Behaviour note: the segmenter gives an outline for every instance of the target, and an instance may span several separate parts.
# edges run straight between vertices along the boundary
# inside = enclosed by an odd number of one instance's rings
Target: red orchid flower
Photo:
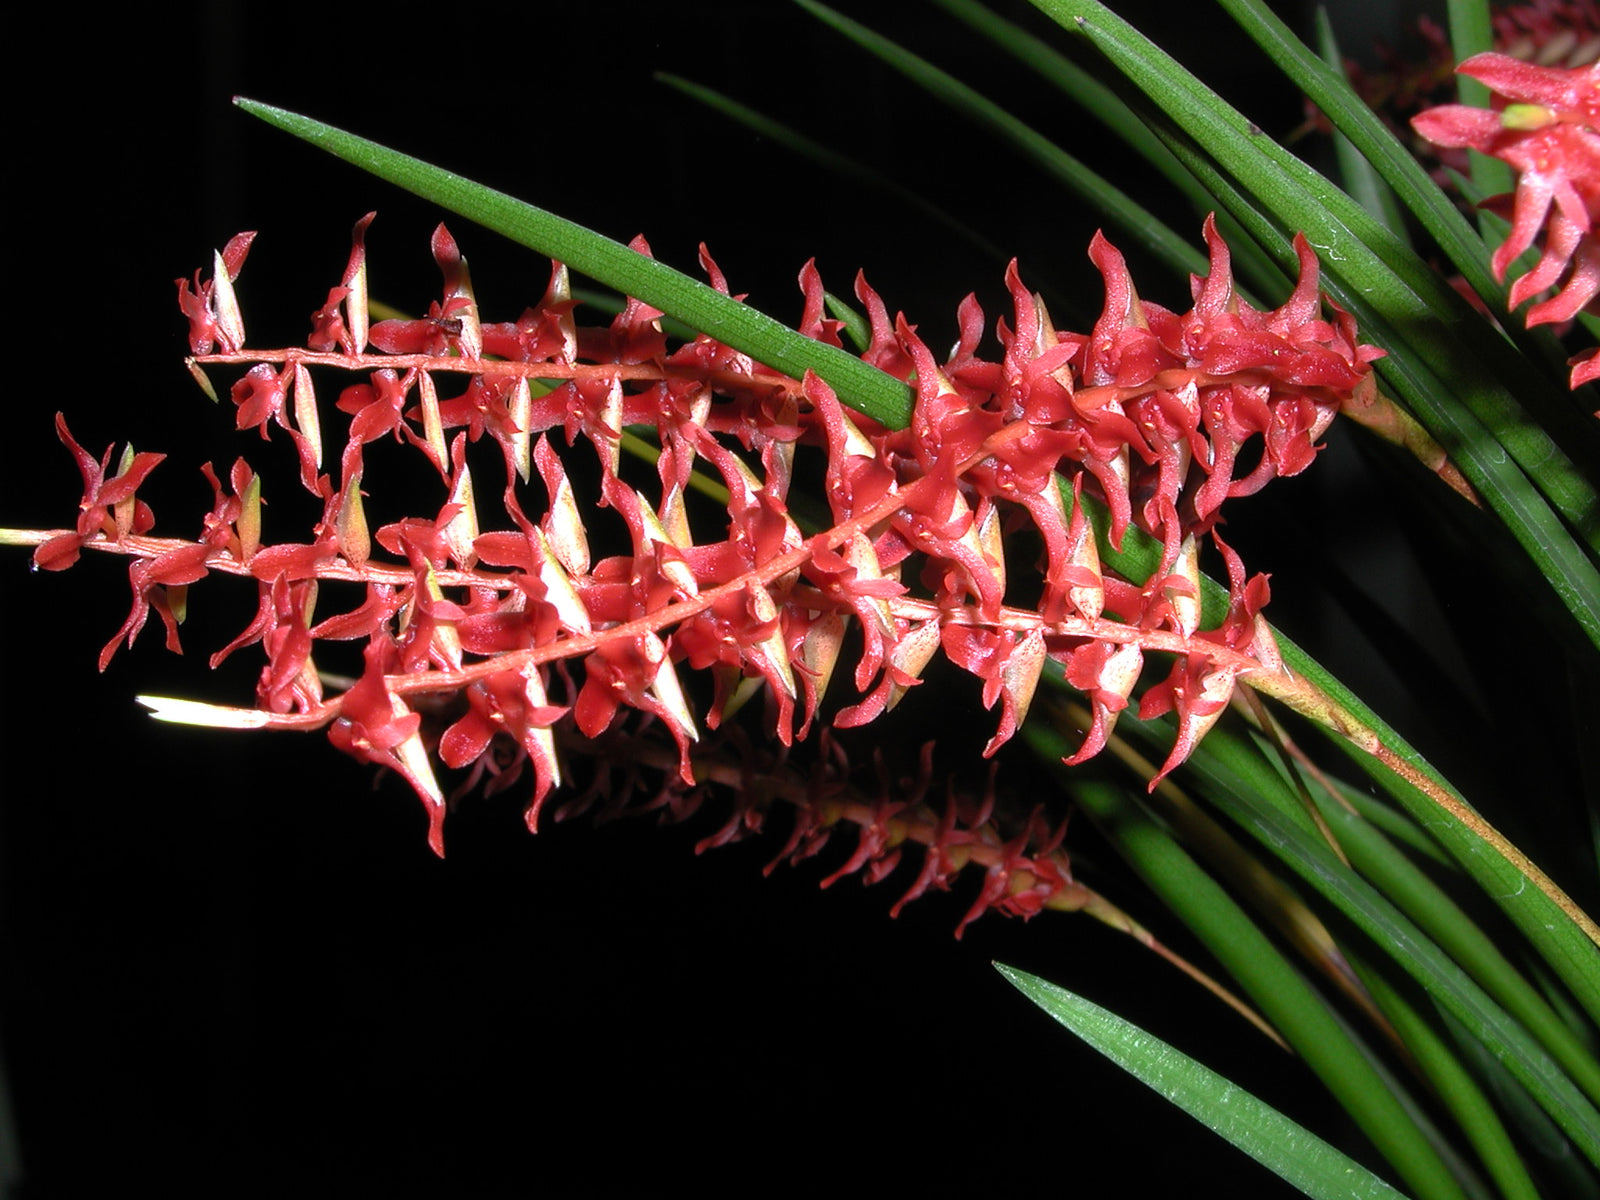
[[[1446,104],[1414,117],[1412,125],[1426,139],[1445,147],[1469,147],[1507,162],[1518,171],[1518,184],[1510,203],[1511,232],[1490,261],[1497,278],[1503,279],[1512,262],[1545,231],[1540,262],[1513,282],[1509,300],[1513,307],[1559,283],[1556,294],[1528,310],[1529,326],[1569,320],[1592,303],[1600,289],[1600,244],[1594,232],[1600,214],[1600,64],[1574,69],[1536,66],[1502,54],[1485,53],[1466,60],[1457,70],[1482,82],[1496,93],[1493,110]],[[1504,196],[1488,202],[1504,207]]]

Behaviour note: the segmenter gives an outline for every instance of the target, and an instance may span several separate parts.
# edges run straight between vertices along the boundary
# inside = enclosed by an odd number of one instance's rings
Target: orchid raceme
[[[322,518],[303,544],[260,544],[260,477],[240,459],[226,485],[206,466],[215,501],[196,540],[157,538],[134,490],[160,457],[142,453],[113,479],[57,422],[85,480],[77,528],[40,535],[36,565],[60,570],[88,546],[129,555],[133,605],[101,663],[156,610],[178,648],[172,596],[215,570],[252,577],[259,593],[255,618],[212,662],[257,642],[266,654],[253,714],[213,712],[217,725],[327,730],[336,747],[401,773],[428,806],[431,845],[442,854],[445,799],[434,768],[533,776],[529,828],[563,775],[553,728],[566,719],[592,740],[630,709],[654,716],[676,741],[681,780],[693,783],[692,745],[760,691],[771,734],[784,744],[812,729],[852,627],[862,647],[849,672],[858,698],[831,716],[843,728],[867,722],[900,700],[939,651],[981,681],[984,706],[1001,710],[989,755],[1017,732],[1048,661],[1091,699],[1095,720],[1072,762],[1095,755],[1132,698],[1146,654],[1172,656],[1171,672],[1138,701],[1144,716],[1176,711],[1179,736],[1158,778],[1183,761],[1225,707],[1238,678],[1282,670],[1261,613],[1268,589],[1215,534],[1223,502],[1305,469],[1338,408],[1372,385],[1369,363],[1379,355],[1335,306],[1324,317],[1315,258],[1302,240],[1300,282],[1280,309],[1259,313],[1235,295],[1226,244],[1207,220],[1210,273],[1193,281],[1194,307],[1181,315],[1140,300],[1120,253],[1098,236],[1089,251],[1105,282],[1106,306],[1088,335],[1059,331],[1012,264],[1006,278],[1014,309],[997,328],[1002,358],[980,357],[985,318],[969,297],[955,351],[942,362],[861,278],[855,289],[872,322],[864,360],[916,385],[910,427],[892,431],[845,407],[818,377],[786,378],[707,336],[670,347],[651,308],[630,300],[607,327],[579,326],[564,267],[554,263],[545,297],[514,322],[483,322],[456,241],[441,225],[432,241],[445,292],[422,319],[370,322],[361,289],[369,215],[357,224],[348,269],[314,317],[307,349],[247,350],[235,283],[254,235],[242,235],[216,256],[217,276],[178,283],[196,368],[245,367],[229,390],[239,429],[280,430],[296,449],[301,484],[321,503]],[[367,531],[365,448],[385,437],[413,445],[439,474],[439,507]],[[1162,541],[1161,563],[1145,580],[1102,572],[1082,497],[1088,491],[1109,508],[1113,545],[1132,522]],[[632,551],[592,560],[586,518],[562,458],[586,441],[599,466],[599,503],[621,516]],[[1043,590],[1029,608],[1007,603],[1006,528],[1030,523],[1044,545]],[[1227,614],[1217,628],[1200,628],[1198,542],[1215,540],[1233,580]],[[321,470],[325,431],[312,378],[337,372],[363,379],[341,389],[336,407],[350,417],[336,473]],[[361,676],[338,695],[324,696],[314,646],[333,639],[365,641]],[[654,488],[626,483],[619,446],[625,429],[653,427],[659,447]],[[486,529],[467,447],[485,439],[500,451],[500,517]],[[728,501],[716,535],[695,540],[689,496],[698,475],[713,473]],[[827,529],[804,532],[786,503],[797,476],[815,472],[831,513]],[[810,264],[802,271],[803,333],[838,346],[839,323],[823,317],[821,280]],[[710,672],[714,693],[699,716],[679,677],[685,669]],[[321,582],[365,586],[356,606],[329,613]],[[421,707],[456,711],[433,748],[422,735]],[[211,710],[161,701],[155,715],[193,722]],[[523,487],[537,474],[545,497],[539,518]],[[728,286],[705,251],[701,261],[718,292]]]

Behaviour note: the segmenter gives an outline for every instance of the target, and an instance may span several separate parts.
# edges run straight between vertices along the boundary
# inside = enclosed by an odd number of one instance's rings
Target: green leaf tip
[[[1023,971],[996,962],[996,969],[1028,998],[1087,1043],[1307,1195],[1323,1200],[1394,1197],[1403,1195],[1374,1174],[1286,1116],[1168,1044],[1084,998]]]

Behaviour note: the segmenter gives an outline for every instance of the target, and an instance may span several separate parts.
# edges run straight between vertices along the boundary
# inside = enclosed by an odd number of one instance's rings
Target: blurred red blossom
[[[1492,110],[1453,104],[1434,108],[1413,118],[1412,125],[1426,139],[1444,147],[1468,147],[1505,161],[1518,172],[1516,193],[1486,202],[1509,215],[1511,232],[1490,260],[1497,278],[1503,280],[1511,264],[1544,233],[1539,262],[1514,280],[1509,297],[1512,307],[1554,287],[1555,294],[1528,309],[1528,326],[1563,322],[1592,307],[1600,286],[1600,244],[1594,229],[1600,214],[1600,63],[1574,69],[1538,66],[1503,54],[1484,53],[1464,61],[1457,70],[1486,84],[1495,94]],[[1595,375],[1591,355],[1575,360],[1572,387]]]

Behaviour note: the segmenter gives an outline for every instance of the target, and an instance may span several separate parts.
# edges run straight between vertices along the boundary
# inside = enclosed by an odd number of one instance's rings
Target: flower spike
[[[513,322],[483,322],[460,244],[440,225],[430,245],[445,288],[424,319],[365,324],[366,217],[356,224],[346,270],[315,315],[307,347],[244,352],[233,283],[251,240],[243,234],[218,255],[212,280],[179,287],[198,366],[243,368],[230,392],[238,428],[289,435],[300,481],[323,515],[302,542],[262,544],[262,476],[240,461],[224,484],[207,466],[214,502],[199,539],[156,538],[135,490],[161,456],[128,452],[114,477],[57,424],[84,480],[77,527],[39,536],[36,563],[59,570],[88,546],[128,554],[134,603],[105,656],[158,612],[174,650],[187,587],[212,573],[243,575],[257,587],[254,617],[213,662],[254,643],[265,652],[255,715],[173,701],[152,702],[162,718],[262,728],[324,728],[338,749],[401,774],[426,806],[430,845],[443,849],[442,768],[499,791],[533,765],[529,828],[565,775],[562,745],[629,737],[641,720],[663,728],[676,752],[660,803],[684,811],[708,769],[703,729],[742,739],[747,706],[783,749],[820,727],[864,725],[910,696],[938,653],[976,678],[978,698],[999,717],[984,754],[993,756],[1020,729],[1048,663],[1088,696],[1094,719],[1073,764],[1099,752],[1123,708],[1176,713],[1178,733],[1162,774],[1181,763],[1219,716],[1238,681],[1282,672],[1258,613],[1267,595],[1226,546],[1231,598],[1219,625],[1206,628],[1199,603],[1198,555],[1229,501],[1306,468],[1330,419],[1369,384],[1375,349],[1358,343],[1350,317],[1319,298],[1316,258],[1299,238],[1300,278],[1282,307],[1258,312],[1236,295],[1227,247],[1209,218],[1203,231],[1211,262],[1184,314],[1142,300],[1122,255],[1099,234],[1089,249],[1106,287],[1104,309],[1088,335],[1060,330],[1011,265],[1005,276],[1013,307],[999,362],[981,358],[983,313],[970,298],[961,305],[959,342],[943,359],[860,279],[872,333],[865,359],[916,384],[910,426],[892,431],[848,407],[819,377],[783,377],[705,334],[672,348],[653,308],[631,299],[605,328],[580,328],[560,263],[540,303]],[[927,855],[908,897],[941,885],[975,855],[989,872],[969,919],[990,908],[1025,916],[1057,901],[1071,881],[1036,821],[1020,835],[995,834],[986,812],[951,812],[925,828]],[[381,525],[380,442],[416,449],[436,481],[419,514]],[[891,874],[911,809],[886,799],[851,818],[860,830],[855,853],[836,873]],[[1149,579],[1121,579],[1101,565],[1089,505],[1109,510],[1113,543],[1135,524],[1165,546]],[[1042,588],[1019,607],[1006,537],[1017,526],[1032,527],[1045,547]],[[314,661],[318,641],[364,641],[362,676],[328,695]],[[828,790],[815,792],[782,858],[814,853],[839,815]],[[800,272],[806,333],[837,343],[814,264]],[[322,473],[324,438],[338,440],[317,400],[342,372],[335,408],[348,421],[336,477]],[[806,533],[787,505],[803,485],[827,499],[822,529]],[[651,427],[655,474],[645,488],[622,456]],[[1165,680],[1137,696],[1141,668],[1153,656],[1171,660]],[[752,829],[751,791],[714,843]],[[363,592],[316,621],[313,609],[351,583]],[[626,540],[591,538],[601,517],[627,528]],[[848,673],[857,692],[834,705],[829,682]],[[712,258],[701,249],[713,287],[732,292]]]

